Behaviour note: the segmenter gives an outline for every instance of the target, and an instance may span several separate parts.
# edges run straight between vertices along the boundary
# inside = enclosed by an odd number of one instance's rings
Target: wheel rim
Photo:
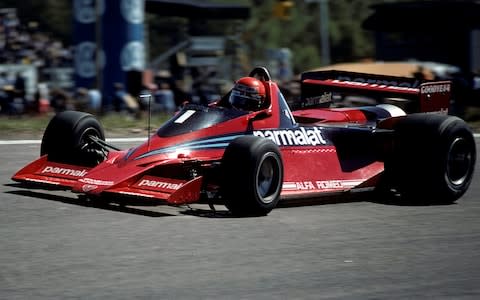
[[[100,132],[96,129],[92,127],[88,128],[82,133],[80,140],[80,144],[82,149],[87,149],[91,147],[94,147],[95,144],[93,144],[90,138],[90,137],[94,137],[101,138],[101,136]]]
[[[79,148],[80,153],[82,158],[82,162],[86,163],[88,165],[96,165],[102,162],[106,157],[105,151],[102,151],[102,147],[93,141],[92,137],[101,139],[102,135],[97,129],[93,127],[89,127],[84,131],[80,137]]]
[[[454,140],[450,146],[448,153],[447,170],[447,177],[450,182],[454,185],[459,186],[465,183],[471,172],[472,165],[473,155],[470,144],[464,137],[459,137]]]
[[[269,152],[264,155],[261,160],[257,172],[256,181],[257,193],[261,201],[266,204],[271,203],[275,198],[276,192],[277,194],[280,186],[279,180],[281,171],[279,165],[279,160],[277,156],[273,153]]]

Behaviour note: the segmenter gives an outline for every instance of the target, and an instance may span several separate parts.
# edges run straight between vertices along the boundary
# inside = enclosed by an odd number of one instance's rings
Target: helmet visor
[[[261,96],[259,95],[253,95],[233,89],[231,93],[229,98],[229,102],[236,108],[246,110],[253,111],[258,109],[260,105],[261,101]]]

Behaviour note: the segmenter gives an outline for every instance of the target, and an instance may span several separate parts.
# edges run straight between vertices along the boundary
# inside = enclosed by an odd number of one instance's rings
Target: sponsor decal
[[[336,180],[333,180],[329,181],[316,181],[316,184],[317,188],[322,189],[336,189],[343,188],[345,187],[342,181]]]
[[[41,172],[42,174],[44,173],[57,175],[61,175],[69,177],[82,177],[86,175],[88,171],[84,169],[78,170],[80,169],[75,169],[59,167],[50,166],[46,166]]]
[[[309,146],[324,145],[328,144],[323,135],[320,127],[309,127],[307,128],[302,127],[294,129],[272,130],[258,130],[253,132],[254,137],[255,136],[267,138],[271,140],[275,143],[280,146]]]
[[[164,189],[173,190],[178,190],[182,185],[183,184],[177,183],[173,183],[161,181],[151,180],[146,179],[142,179],[138,185],[140,187],[144,186],[154,188]]]
[[[82,186],[82,191],[84,192],[88,192],[94,190],[98,188],[98,187],[99,186],[95,185],[86,184]]]
[[[308,106],[312,106],[318,104],[322,104],[332,102],[332,93],[329,93],[325,92],[325,93],[319,96],[317,96],[307,97],[304,102],[304,105]]]
[[[133,192],[123,191],[119,191],[118,193],[126,195],[135,196],[140,197],[153,198],[154,196],[146,194]]]
[[[172,193],[181,188],[186,181],[176,179],[151,176],[144,176],[133,185],[134,188],[154,191],[168,193]]]
[[[420,89],[420,90],[422,94],[441,93],[446,92],[450,92],[450,84],[439,84],[435,85],[431,84],[433,85],[422,85]]]
[[[419,89],[410,87],[402,86],[388,85],[389,82],[383,83],[380,82],[378,83],[363,82],[349,81],[333,80],[332,82],[338,84],[348,85],[358,87],[367,87],[380,89],[397,91],[414,92],[418,92],[418,90]],[[394,83],[396,82],[392,82],[390,83]]]
[[[422,112],[422,113],[427,114],[437,114],[448,115],[448,108],[440,108],[439,110],[426,112]]]
[[[97,53],[100,66],[102,69],[105,65],[105,54],[103,50],[97,51],[97,47],[95,43],[90,41],[85,41],[80,43],[75,46],[74,62],[75,68],[76,73],[81,77],[86,78],[91,78],[95,76],[97,71]]]
[[[74,0],[74,9],[73,11],[75,20],[81,23],[87,24],[94,23],[97,17],[97,4],[100,15],[104,14],[105,7],[104,0]]]
[[[57,182],[50,181],[46,180],[36,179],[30,178],[26,178],[27,181],[42,183],[44,183],[54,185],[59,185],[59,183]]]
[[[139,24],[143,22],[144,20],[144,1],[142,0],[122,0],[120,6],[122,15],[127,22],[134,24]]]
[[[358,185],[364,181],[361,180],[326,180],[322,181],[310,181],[288,182],[284,182],[282,189],[288,191],[295,191],[316,190],[328,190],[347,189],[352,188]]]
[[[299,190],[312,190],[316,189],[314,185],[311,181],[306,181],[302,182],[296,182],[296,189]]]
[[[305,146],[326,145],[328,142],[323,135],[321,127],[296,127],[298,128],[286,129],[259,130],[253,131],[253,135],[270,139],[278,145],[293,146]],[[185,153],[188,157],[188,151],[202,150],[207,149],[225,149],[231,142],[237,138],[246,135],[242,132],[229,135],[217,136],[191,141],[173,146],[162,148],[152,150],[146,153],[142,154],[135,158],[136,161],[153,155],[164,154],[170,154],[174,157],[181,153]]]
[[[96,45],[92,42],[87,41],[80,43],[75,46],[75,50],[74,59],[75,69],[77,73],[80,77],[89,78],[94,77],[96,70],[96,63],[95,59],[96,49]]]
[[[362,83],[366,85],[390,86],[399,87],[413,88],[418,86],[420,81],[416,80],[412,83],[408,82],[404,82],[393,80],[378,79],[370,78],[357,77],[341,76],[336,77],[339,81],[346,82]]]
[[[114,182],[112,181],[108,181],[100,180],[89,178],[83,178],[79,180],[81,182],[94,185],[109,186],[114,184]]]
[[[131,41],[122,48],[120,56],[121,66],[123,71],[138,70],[143,70],[145,66],[145,49],[144,44],[140,41]]]

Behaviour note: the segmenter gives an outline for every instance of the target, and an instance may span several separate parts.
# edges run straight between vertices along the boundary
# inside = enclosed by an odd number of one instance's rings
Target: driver
[[[266,95],[266,90],[264,84],[259,80],[253,77],[243,77],[238,80],[233,88],[229,97],[229,103],[234,107],[238,109],[249,111],[256,111],[262,108],[265,101]]]

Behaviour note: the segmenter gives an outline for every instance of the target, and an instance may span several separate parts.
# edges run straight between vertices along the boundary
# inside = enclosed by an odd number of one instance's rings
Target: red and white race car
[[[297,198],[313,198],[321,201],[323,195],[334,193],[369,189],[395,192],[403,199],[427,199],[432,202],[453,202],[466,192],[471,181],[476,159],[475,141],[469,126],[460,118],[447,115],[450,96],[450,81],[419,83],[411,79],[356,73],[328,71],[303,73],[301,81],[302,98],[296,110],[291,111],[278,87],[265,68],[257,67],[248,76],[262,78],[267,94],[267,105],[259,111],[246,112],[222,105],[228,95],[209,106],[189,104],[161,126],[147,141],[137,147],[121,150],[105,142],[103,128],[94,116],[82,112],[68,111],[57,114],[48,124],[42,140],[40,157],[14,174],[12,179],[19,182],[50,188],[70,189],[94,200],[100,198],[112,201],[119,201],[124,198],[145,200],[160,204],[180,205],[197,202],[222,203],[236,216],[267,215],[282,199]],[[332,107],[337,98],[353,96],[374,97],[383,104],[358,107]]]

